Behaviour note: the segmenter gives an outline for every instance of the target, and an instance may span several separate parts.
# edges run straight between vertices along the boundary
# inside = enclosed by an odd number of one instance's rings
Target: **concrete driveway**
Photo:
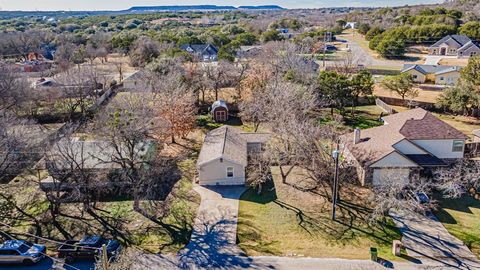
[[[407,250],[408,255],[419,260],[424,264],[446,266],[458,269],[480,269],[480,262],[472,252],[465,246],[463,242],[450,234],[434,215],[425,216],[415,213],[400,211],[391,211],[391,215],[396,225],[401,231],[403,236],[402,241]]]
[[[440,60],[445,59],[454,59],[458,58],[455,56],[431,55],[425,55],[425,65],[438,65],[440,61]]]
[[[199,193],[202,199],[194,225],[194,229],[190,242],[184,249],[179,252],[178,256],[181,268],[188,268],[194,265],[198,267],[207,268],[221,267],[222,265],[226,265],[229,260],[231,262],[233,257],[240,255],[241,251],[236,244],[236,237],[239,199],[241,195],[245,190],[245,187],[205,187],[197,185],[193,189]]]

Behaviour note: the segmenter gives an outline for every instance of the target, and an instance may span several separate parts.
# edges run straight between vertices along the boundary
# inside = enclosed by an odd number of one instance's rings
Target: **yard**
[[[239,208],[238,238],[239,245],[249,256],[263,255],[323,257],[354,259],[369,259],[369,247],[377,247],[379,251],[379,257],[389,260],[399,260],[391,254],[391,245],[393,240],[400,239],[401,235],[389,219],[387,224],[377,223],[371,226],[367,221],[367,216],[369,212],[368,199],[370,191],[357,187],[355,193],[342,190],[340,198],[344,199],[339,204],[336,223],[331,220],[331,203],[315,190],[303,191],[293,186],[299,185],[308,190],[309,184],[300,170],[295,170],[287,179],[287,184],[282,183],[278,168],[273,166],[272,171],[274,182],[272,186],[264,189],[263,193],[259,195],[252,189],[248,190],[242,195]]]
[[[434,90],[428,90],[418,89],[418,96],[413,99],[415,101],[430,103],[436,103],[436,102],[438,98],[442,93],[441,89],[436,91]],[[386,97],[400,99],[402,98],[397,94],[389,90],[385,89],[381,86],[377,84],[378,85],[375,85],[373,94],[378,97]]]
[[[344,119],[346,125],[352,128],[356,128],[365,129],[383,125],[383,124],[380,120],[381,117],[388,114],[379,107],[375,105],[367,105],[365,106],[360,106],[355,108],[355,115],[347,114]],[[351,110],[351,108],[346,108],[347,112]]]
[[[177,166],[181,178],[168,191],[164,191],[166,199],[160,200],[140,201],[141,208],[147,211],[153,218],[148,218],[133,209],[133,202],[131,198],[113,195],[105,197],[94,203],[92,209],[93,213],[84,211],[82,203],[61,203],[60,212],[57,216],[58,225],[76,239],[80,238],[86,234],[97,234],[109,237],[115,237],[125,244],[133,245],[143,250],[155,253],[173,253],[184,247],[191,235],[193,220],[200,202],[200,197],[192,188],[192,180],[194,176],[196,160],[199,146],[197,133],[192,133],[188,140],[179,140],[178,144],[168,144],[160,154],[167,156],[175,156],[180,157]],[[31,171],[19,176],[8,184],[0,186],[2,193],[12,194],[15,204],[25,211],[26,215],[19,215],[11,225],[15,227],[8,232],[18,235],[22,238],[30,238],[25,233],[36,234],[46,238],[62,241],[65,237],[54,224],[49,208],[50,203],[46,199],[45,193],[38,188],[38,179],[43,179],[49,174],[45,171]],[[49,244],[49,251],[55,251],[55,245]]]
[[[463,241],[470,250],[478,257],[480,257],[480,201],[478,201],[469,196],[465,196],[458,199],[439,199],[439,209],[435,214],[449,232],[454,236]]]

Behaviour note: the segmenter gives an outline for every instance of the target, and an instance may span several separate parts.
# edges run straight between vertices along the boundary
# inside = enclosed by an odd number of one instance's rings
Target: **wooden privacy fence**
[[[378,97],[375,101],[376,105],[381,108],[386,112],[390,114],[393,114],[397,112],[389,105],[380,99]]]

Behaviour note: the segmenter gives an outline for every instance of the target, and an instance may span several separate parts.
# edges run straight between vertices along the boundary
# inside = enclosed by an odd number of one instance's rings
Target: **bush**
[[[210,115],[198,115],[196,121],[197,126],[201,127],[205,127],[211,123],[212,121],[212,119]]]
[[[373,39],[375,37],[383,33],[384,31],[384,30],[378,27],[374,27],[367,32],[365,36],[365,39],[369,41]]]

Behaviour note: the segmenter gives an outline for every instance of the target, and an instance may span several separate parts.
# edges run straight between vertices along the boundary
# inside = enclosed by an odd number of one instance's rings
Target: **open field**
[[[465,196],[457,199],[439,199],[439,210],[437,210],[435,214],[449,232],[456,237],[465,243],[468,248],[478,257],[480,257],[480,201],[478,201],[469,196]]]
[[[263,193],[258,195],[256,191],[250,189],[242,195],[239,210],[238,239],[240,247],[249,255],[265,255],[323,257],[332,257],[354,259],[369,259],[369,247],[375,247],[379,248],[379,257],[391,260],[399,260],[391,254],[391,241],[401,237],[399,232],[389,220],[386,225],[378,223],[372,226],[367,223],[367,216],[369,211],[368,204],[369,190],[356,187],[355,193],[348,190],[342,190],[340,198],[343,198],[338,207],[337,221],[331,221],[331,206],[328,200],[314,190],[308,191],[303,191],[293,186],[298,185],[307,188],[311,185],[301,171],[296,169],[288,176],[286,185],[282,182],[278,167],[273,167],[272,172],[274,183],[271,187],[265,187]]]
[[[460,59],[444,58],[439,61],[439,65],[445,65],[456,66],[460,66],[464,67],[468,65],[468,59]]]
[[[414,98],[413,100],[415,101],[431,103],[435,103],[438,98],[442,93],[442,91],[434,91],[428,90],[418,89],[418,97]],[[401,97],[395,93],[386,89],[385,89],[381,86],[377,84],[378,85],[375,85],[373,94],[376,96],[381,97],[389,97],[401,99]]]

